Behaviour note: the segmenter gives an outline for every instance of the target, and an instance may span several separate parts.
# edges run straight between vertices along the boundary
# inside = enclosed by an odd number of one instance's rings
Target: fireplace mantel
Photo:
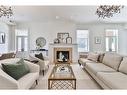
[[[78,44],[74,43],[70,44],[62,43],[58,44],[50,43],[49,46],[49,53],[48,51],[49,55],[49,58],[52,64],[53,62],[54,64],[54,48],[72,48],[72,62],[77,62],[78,60]]]
[[[70,44],[63,43],[57,44],[51,43],[48,45],[59,46],[69,46],[78,45],[76,43]]]

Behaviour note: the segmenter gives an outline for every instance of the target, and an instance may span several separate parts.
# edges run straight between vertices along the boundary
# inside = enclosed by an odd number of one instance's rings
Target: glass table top
[[[57,64],[59,65],[55,65],[49,77],[49,79],[65,79],[63,80],[68,79],[75,79],[75,76],[73,72],[72,67],[68,64]]]

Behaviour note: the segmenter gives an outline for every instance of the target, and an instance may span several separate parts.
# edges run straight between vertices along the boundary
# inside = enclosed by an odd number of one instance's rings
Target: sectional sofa
[[[86,58],[81,58],[80,57],[79,62],[85,69],[97,82],[103,89],[127,89],[127,57],[124,57],[118,54],[114,53],[91,53],[93,54],[88,54],[88,57]]]

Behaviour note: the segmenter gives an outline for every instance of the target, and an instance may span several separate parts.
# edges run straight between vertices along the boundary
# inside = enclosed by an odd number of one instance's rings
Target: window
[[[77,38],[78,48],[78,52],[88,52],[89,50],[89,31],[87,30],[77,30]]]
[[[118,30],[116,29],[106,29],[106,40],[105,38],[106,42],[106,51],[115,52],[117,52],[118,48]]]
[[[28,51],[28,31],[26,30],[16,30],[16,50],[19,51]]]

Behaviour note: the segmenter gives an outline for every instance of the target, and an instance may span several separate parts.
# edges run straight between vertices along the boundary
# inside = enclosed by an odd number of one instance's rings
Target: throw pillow
[[[104,53],[99,53],[98,62],[102,63],[104,57]]]
[[[30,72],[30,70],[27,64],[26,65],[23,58],[22,58],[16,63],[19,64],[23,64],[24,65],[27,72]]]
[[[124,57],[119,67],[119,71],[125,74],[127,74],[127,57]]]
[[[95,62],[99,61],[98,60],[99,54],[93,53],[89,53],[87,59],[91,60]]]
[[[43,54],[41,53],[39,54],[35,54],[35,57],[40,58],[38,59],[44,60]]]
[[[29,73],[29,71],[28,67],[25,67],[27,66],[23,63],[22,58],[20,61],[15,64],[2,64],[2,66],[5,72],[12,77],[17,80],[20,79],[20,78],[28,73]],[[22,62],[22,63],[21,64],[21,62]]]

